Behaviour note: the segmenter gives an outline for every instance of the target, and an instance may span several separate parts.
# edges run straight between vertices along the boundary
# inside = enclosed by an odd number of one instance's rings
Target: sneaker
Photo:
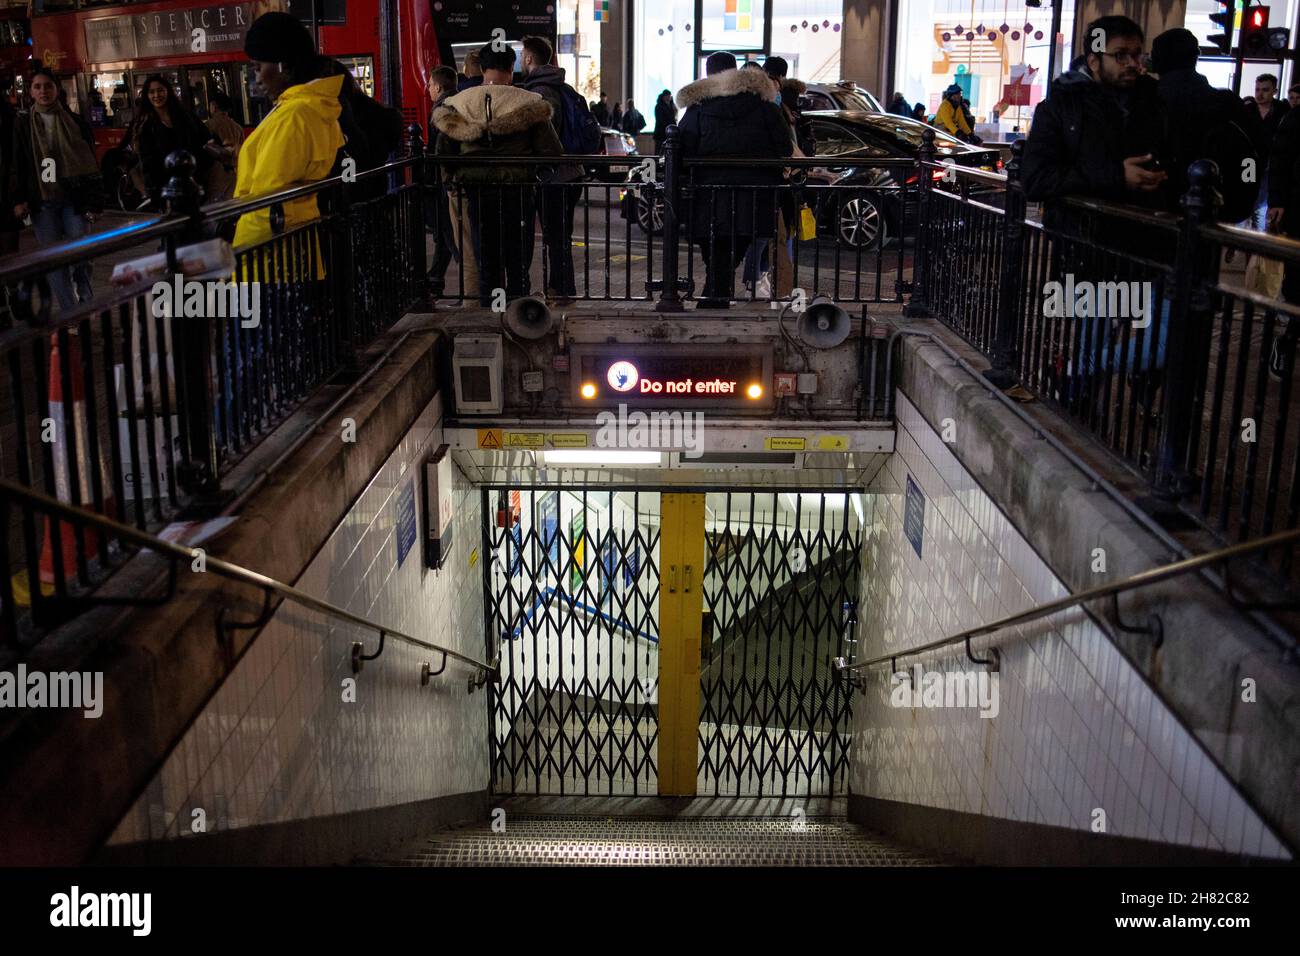
[[[1290,375],[1295,343],[1284,335],[1274,339],[1268,365],[1268,371],[1272,380],[1280,382]]]

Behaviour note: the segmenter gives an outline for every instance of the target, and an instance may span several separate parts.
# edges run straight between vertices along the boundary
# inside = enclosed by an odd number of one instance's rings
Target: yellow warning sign
[[[557,448],[584,448],[588,446],[588,435],[584,433],[552,433],[548,436],[551,446]]]
[[[545,446],[545,433],[530,433],[508,432],[504,434],[506,447],[540,448]]]
[[[481,449],[498,449],[502,448],[502,433],[500,429],[477,429],[477,447]]]
[[[801,451],[805,450],[806,444],[806,439],[802,437],[775,436],[765,438],[765,448],[770,451]]]
[[[848,451],[850,448],[850,440],[848,436],[834,435],[824,435],[817,438],[817,449],[820,451]]]
[[[479,556],[479,550],[475,547],[470,553],[468,560],[468,564],[471,568],[477,563]]]

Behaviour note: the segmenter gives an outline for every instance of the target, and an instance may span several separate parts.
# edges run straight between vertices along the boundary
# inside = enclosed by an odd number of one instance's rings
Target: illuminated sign
[[[138,58],[216,52],[239,52],[243,50],[245,32],[254,18],[254,3],[244,2],[196,7],[190,9],[88,19],[83,26],[89,63],[121,62]]]
[[[725,345],[663,345],[576,344],[572,348],[572,403],[583,406],[610,406],[675,407],[704,405],[769,412],[772,406],[772,346],[729,343]]]

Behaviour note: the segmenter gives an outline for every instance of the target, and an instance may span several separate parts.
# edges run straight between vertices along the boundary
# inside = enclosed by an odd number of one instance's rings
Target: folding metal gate
[[[832,669],[835,656],[852,657],[861,533],[850,506],[851,495],[773,491],[696,492],[536,487],[484,489],[485,613],[488,631],[498,642],[502,681],[491,690],[492,789],[497,793],[737,795],[827,795],[845,790],[850,696]]]
[[[775,491],[732,492],[709,495],[706,571],[704,577],[705,613],[701,689],[699,793],[717,795],[829,795],[846,790],[847,739],[851,718],[851,692],[833,670],[835,657],[853,658],[862,535],[851,494],[804,494]]]
[[[491,786],[498,793],[652,794],[657,793],[660,499],[658,493],[590,488],[485,488],[484,497],[485,598],[488,633],[499,639],[501,682],[491,690],[490,732],[493,745]]]

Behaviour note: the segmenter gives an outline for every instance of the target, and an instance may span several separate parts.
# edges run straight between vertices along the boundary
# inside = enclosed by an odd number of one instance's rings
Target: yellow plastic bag
[[[1245,284],[1247,289],[1272,299],[1280,299],[1284,273],[1284,265],[1281,261],[1254,254],[1248,259],[1245,275]]]
[[[805,204],[800,207],[798,237],[800,241],[809,241],[815,239],[817,234],[817,227],[815,215],[809,206]]]

